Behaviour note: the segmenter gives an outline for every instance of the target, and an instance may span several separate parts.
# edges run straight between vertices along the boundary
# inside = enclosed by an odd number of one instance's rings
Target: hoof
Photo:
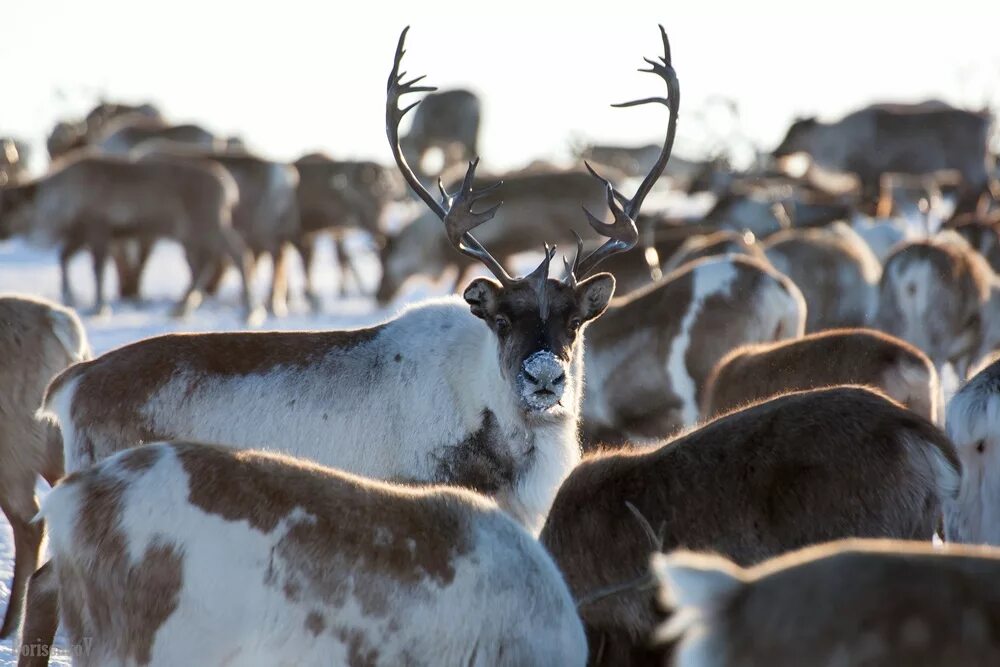
[[[94,307],[87,312],[88,316],[93,319],[108,319],[112,314],[112,309],[107,303],[99,306]]]
[[[262,306],[256,306],[245,314],[245,323],[247,327],[254,328],[260,327],[267,320],[267,312]]]
[[[279,303],[272,303],[269,308],[269,313],[273,316],[277,318],[285,318],[288,314],[288,308],[287,303],[283,302]]]

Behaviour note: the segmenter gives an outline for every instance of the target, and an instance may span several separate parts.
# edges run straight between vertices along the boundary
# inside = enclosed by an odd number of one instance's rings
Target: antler
[[[589,172],[605,185],[608,205],[615,220],[610,224],[604,223],[584,208],[589,224],[598,232],[610,239],[582,260],[579,248],[567,280],[573,282],[584,276],[610,255],[631,249],[638,241],[638,233],[635,222],[644,200],[663,172],[670,156],[676,133],[680,96],[679,83],[672,65],[670,45],[665,29],[659,25],[664,52],[659,61],[643,58],[651,66],[638,71],[652,73],[666,81],[668,97],[653,97],[612,105],[617,108],[631,107],[651,103],[664,104],[670,111],[668,127],[663,146],[657,160],[638,188],[631,200],[615,189],[609,180],[597,173],[589,163],[585,163]]]
[[[471,230],[493,218],[501,203],[480,212],[472,211],[475,203],[499,187],[501,182],[475,191],[472,186],[479,161],[478,157],[471,162],[459,191],[454,194],[447,193],[439,178],[438,185],[443,199],[439,204],[420,182],[402,155],[399,138],[399,125],[404,115],[417,106],[419,100],[401,109],[398,102],[403,94],[435,91],[436,87],[415,85],[426,77],[420,76],[403,82],[406,72],[400,72],[401,59],[405,53],[404,45],[409,25],[400,34],[395,54],[393,67],[388,79],[386,109],[386,132],[395,161],[408,185],[444,223],[447,236],[451,242],[460,252],[483,263],[504,286],[511,286],[517,281],[508,274],[498,260],[489,253],[481,243],[472,236]]]
[[[577,603],[578,610],[606,598],[625,593],[632,593],[656,587],[656,579],[651,572],[647,572],[631,580],[608,586],[592,592],[580,598]],[[639,524],[640,527],[650,541],[653,551],[658,553],[663,551],[666,523],[662,521],[659,532],[654,532],[651,525],[637,507],[627,500],[624,504]]]

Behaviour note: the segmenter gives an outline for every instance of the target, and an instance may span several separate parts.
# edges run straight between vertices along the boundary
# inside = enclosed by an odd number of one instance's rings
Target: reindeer
[[[248,320],[255,323],[261,315],[251,292],[248,278],[250,270],[242,241],[230,225],[232,207],[237,199],[235,183],[221,166],[166,159],[136,163],[115,158],[86,155],[66,162],[60,168],[37,180],[0,191],[0,237],[37,232],[54,239],[60,244],[60,261],[63,301],[69,305],[75,302],[68,281],[68,259],[85,246],[93,256],[96,291],[95,309],[99,312],[106,309],[103,270],[112,240],[131,237],[151,244],[154,238],[171,238],[183,244],[191,275],[191,282],[174,312],[183,317],[197,306],[216,257],[226,254],[239,267],[243,284],[243,302]]]
[[[840,385],[862,385],[874,387],[930,421],[937,420],[938,378],[934,366],[923,352],[902,340],[877,331],[865,329],[828,330],[789,341],[746,345],[731,351],[715,367],[705,384],[701,413],[703,418],[708,419],[784,393]]]
[[[802,297],[795,285],[767,265],[745,257],[733,256],[726,258],[706,258],[682,267],[659,283],[630,294],[612,303],[601,319],[589,328],[586,349],[587,388],[582,410],[584,447],[661,439],[698,421],[700,396],[715,364],[731,349],[750,342],[767,342],[802,336],[806,310]]]
[[[340,288],[342,296],[347,294],[348,275],[352,276],[356,285],[361,289],[363,282],[345,246],[343,233],[351,229],[360,229],[368,232],[380,247],[385,244],[385,232],[382,223],[387,206],[399,196],[399,186],[388,169],[374,162],[335,160],[323,154],[309,154],[296,161],[295,166],[299,173],[297,197],[301,228],[293,244],[302,260],[307,298],[314,309],[319,308],[319,296],[311,277],[316,236],[324,232],[332,232],[335,249],[341,274]],[[439,238],[436,227],[431,234],[432,238]]]
[[[32,522],[38,511],[35,489],[36,478],[40,475],[53,485],[63,474],[61,439],[54,425],[37,421],[34,416],[50,379],[71,364],[89,357],[89,349],[82,325],[72,310],[38,299],[6,295],[0,297],[0,432],[0,506],[12,528],[15,554],[14,573],[7,609],[0,632],[0,638],[9,638],[19,627],[28,579],[36,568],[42,539],[41,525]]]
[[[196,124],[172,125],[142,117],[124,116],[108,124],[95,144],[102,153],[127,157],[135,150],[149,143],[158,144],[161,149],[175,146],[200,148],[204,150],[221,151],[225,149],[225,141],[217,137],[211,132]]]
[[[764,251],[768,259],[776,269],[789,277],[802,290],[807,306],[806,331],[811,332],[834,328],[866,326],[876,316],[878,297],[877,285],[881,274],[881,264],[863,239],[846,224],[836,222],[832,227],[788,230],[771,236],[764,244]]]
[[[661,159],[629,200],[601,178],[614,219],[609,225],[588,214],[592,227],[610,239],[587,256],[578,252],[563,281],[546,277],[555,250],[548,248],[540,266],[524,278],[513,278],[470,231],[493,218],[496,207],[478,213],[472,209],[489,191],[473,189],[477,161],[471,162],[461,189],[440,203],[422,186],[398,148],[399,96],[427,88],[402,82],[399,71],[406,31],[402,32],[387,90],[386,132],[396,163],[411,188],[444,224],[447,237],[460,252],[482,263],[497,279],[476,278],[464,291],[464,302],[450,297],[412,307],[396,318],[367,330],[318,332],[250,332],[159,336],[122,347],[61,374],[50,387],[45,408],[62,425],[69,470],[74,470],[126,448],[155,439],[183,439],[226,443],[234,447],[276,447],[284,452],[376,478],[463,485],[495,497],[501,506],[537,533],[560,481],[579,460],[578,421],[582,389],[583,329],[602,313],[613,295],[614,279],[607,273],[587,277],[604,258],[636,245],[637,233],[633,219],[668,159],[676,132],[677,86],[668,56],[652,70],[668,83],[671,115]],[[257,414],[252,422],[230,419],[235,412]]]
[[[987,156],[991,118],[988,114],[930,105],[875,105],[852,113],[834,123],[822,123],[813,118],[796,120],[773,153],[777,159],[804,152],[820,169],[854,174],[860,180],[864,199],[870,201],[878,200],[881,175],[890,172],[919,175],[955,169],[962,177],[963,194],[958,204],[959,211],[974,210],[980,196],[988,187]]]
[[[478,154],[478,142],[481,102],[476,94],[463,88],[436,92],[427,95],[414,115],[409,131],[400,141],[404,155],[423,181],[429,176],[423,164],[428,151],[435,148],[443,152],[442,173],[452,166],[471,159]]]
[[[946,430],[956,446],[963,465],[963,474],[961,490],[956,501],[945,506],[945,536],[950,541],[1000,545],[1000,519],[997,515],[1000,486],[996,477],[997,466],[992,460],[998,456],[1000,433],[997,428],[1000,411],[1000,362],[994,360],[965,383],[948,403],[946,417]]]
[[[757,664],[781,667],[808,665],[955,665],[986,667],[1000,663],[1000,641],[995,627],[1000,599],[994,583],[1000,574],[1000,550],[947,545],[943,549],[907,541],[853,539],[806,548],[745,569],[720,556],[682,552],[653,556],[652,567],[660,583],[660,600],[674,612],[657,634],[658,641],[681,642],[674,658],[661,664],[679,667],[717,667]]]
[[[46,497],[41,515],[48,522],[53,558],[32,580],[33,606],[26,629],[26,648],[48,647],[52,638],[35,630],[57,625],[55,598],[72,643],[88,642],[88,651],[73,661],[80,667],[116,664],[207,665],[341,664],[349,665],[455,664],[584,666],[587,654],[586,639],[572,598],[557,568],[540,544],[489,500],[468,491],[443,487],[417,488],[387,484],[274,454],[189,443],[157,443],[115,455],[90,469],[70,475]]]
[[[117,119],[127,117],[134,120],[142,119],[165,124],[162,114],[156,107],[148,103],[138,105],[104,102],[102,101],[89,112],[84,119],[59,121],[47,139],[47,148],[51,159],[56,162],[68,157],[74,152],[94,144],[105,131],[108,125]]]
[[[641,450],[606,451],[587,458],[568,476],[555,499],[540,538],[557,563],[579,604],[595,664],[624,665],[637,658],[656,621],[652,597],[644,583],[650,552],[683,548],[717,552],[744,566],[805,545],[853,536],[930,540],[939,520],[942,502],[954,497],[959,485],[960,467],[954,448],[945,436],[926,419],[863,387],[839,387],[785,395],[725,416],[660,446]],[[628,507],[640,518],[643,529],[622,518]]]
[[[992,272],[985,260],[954,232],[946,231],[926,241],[909,243],[898,248],[886,262],[880,284],[879,308],[876,322],[878,328],[919,347],[928,355],[940,373],[945,363],[952,363],[960,379],[964,377],[968,368],[976,359],[982,343],[983,309],[991,290]]]
[[[140,161],[188,161],[195,164],[214,163],[222,166],[234,179],[238,192],[238,199],[232,210],[232,226],[237,231],[253,257],[252,267],[256,266],[261,256],[268,255],[272,258],[273,271],[270,296],[268,304],[271,313],[279,317],[287,314],[287,284],[285,247],[299,237],[300,223],[297,205],[298,172],[294,166],[245,153],[206,152],[196,147],[185,147],[179,144],[145,142],[132,152],[131,157]],[[144,265],[151,249],[151,244],[145,244],[140,250],[136,263],[131,266],[129,282],[137,288]],[[224,257],[218,257],[205,290],[212,294],[216,293],[227,265]]]

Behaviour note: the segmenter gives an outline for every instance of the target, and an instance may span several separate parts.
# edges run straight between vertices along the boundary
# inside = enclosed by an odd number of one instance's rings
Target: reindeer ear
[[[496,314],[498,299],[502,286],[497,282],[484,278],[476,278],[464,291],[463,297],[470,306],[472,314],[482,319],[492,318]]]
[[[615,279],[610,273],[601,273],[590,277],[578,284],[575,289],[576,303],[581,319],[588,321],[597,317],[604,312],[613,296],[615,288]]]

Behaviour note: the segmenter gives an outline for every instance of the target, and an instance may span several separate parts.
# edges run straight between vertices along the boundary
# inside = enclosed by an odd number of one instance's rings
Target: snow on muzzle
[[[517,381],[522,400],[530,410],[537,411],[547,410],[558,404],[563,395],[566,381],[566,366],[552,352],[543,350],[532,354],[523,361],[521,371],[518,375]]]

